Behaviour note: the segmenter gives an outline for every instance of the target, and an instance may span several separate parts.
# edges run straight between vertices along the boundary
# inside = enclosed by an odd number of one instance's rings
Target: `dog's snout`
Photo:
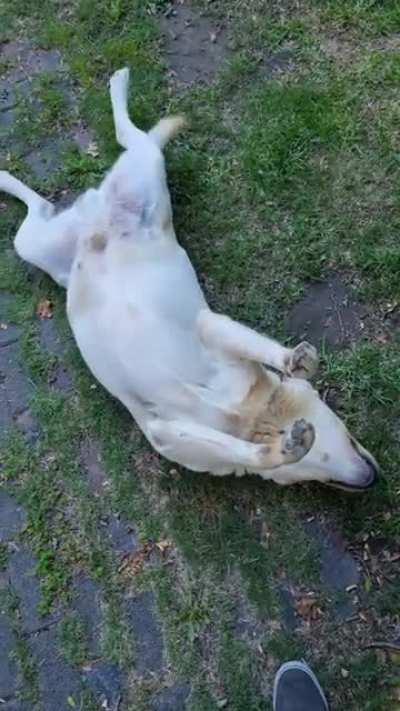
[[[343,480],[338,479],[327,482],[331,486],[348,491],[359,492],[370,489],[377,481],[379,474],[379,468],[373,457],[362,456],[359,460],[355,471],[351,479]]]
[[[347,487],[359,491],[371,488],[375,483],[377,481],[379,469],[375,461],[371,458],[364,456],[362,456],[357,466],[355,477],[352,483],[347,484]]]
[[[351,444],[357,455],[358,464],[357,465],[357,487],[364,489],[371,487],[377,481],[379,470],[377,463],[370,454],[366,452],[366,450],[350,435]]]

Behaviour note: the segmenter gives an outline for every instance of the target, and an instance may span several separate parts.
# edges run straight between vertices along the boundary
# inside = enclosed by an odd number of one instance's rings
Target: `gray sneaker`
[[[278,671],[275,678],[273,696],[273,707],[274,711],[329,711],[328,703],[316,677],[306,663],[299,661],[291,661],[282,665]]]

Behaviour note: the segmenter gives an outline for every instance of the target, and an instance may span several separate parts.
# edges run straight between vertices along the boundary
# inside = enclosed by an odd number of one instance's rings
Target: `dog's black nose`
[[[369,488],[373,486],[376,482],[378,478],[379,474],[379,470],[376,464],[370,460],[365,458],[364,460],[365,464],[365,476],[364,483],[361,485],[363,489]]]

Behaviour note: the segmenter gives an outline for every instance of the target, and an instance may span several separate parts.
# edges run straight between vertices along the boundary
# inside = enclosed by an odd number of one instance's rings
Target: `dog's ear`
[[[162,149],[170,139],[174,137],[179,131],[187,125],[186,119],[182,116],[170,116],[162,119],[150,130],[148,134],[151,139]]]

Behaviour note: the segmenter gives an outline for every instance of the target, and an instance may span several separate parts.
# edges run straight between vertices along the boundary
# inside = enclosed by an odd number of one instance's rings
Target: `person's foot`
[[[329,711],[328,703],[315,675],[305,662],[295,661],[285,663],[281,666],[276,675],[274,684],[273,701],[273,707],[274,711]]]

